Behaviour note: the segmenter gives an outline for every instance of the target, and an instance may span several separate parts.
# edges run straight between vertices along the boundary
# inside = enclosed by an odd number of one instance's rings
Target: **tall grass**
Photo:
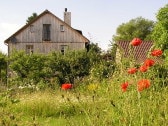
[[[99,83],[96,83],[97,88],[91,88],[87,85],[83,90],[80,88],[76,88],[75,90],[63,91],[58,90],[52,91],[35,92],[30,94],[18,94],[14,96],[20,100],[20,102],[14,103],[8,103],[8,106],[1,108],[0,114],[4,116],[4,118],[1,118],[1,125],[8,125],[12,124],[23,125],[56,126],[66,125],[75,126],[105,126],[112,125],[116,126],[120,125],[125,126],[145,126],[168,126],[168,100],[167,95],[168,87],[160,87],[160,90],[156,90],[155,83],[152,84],[150,88],[138,93],[134,84],[125,92],[122,92],[120,85],[124,79],[122,75],[117,77],[114,76],[113,79]],[[10,100],[8,97],[8,101]],[[125,78],[126,79],[130,78]]]

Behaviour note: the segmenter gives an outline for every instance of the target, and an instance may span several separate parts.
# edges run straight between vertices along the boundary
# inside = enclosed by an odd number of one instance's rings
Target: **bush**
[[[74,83],[75,78],[81,78],[89,75],[90,70],[94,63],[100,61],[93,58],[97,57],[98,60],[98,55],[95,53],[87,52],[84,50],[80,51],[69,51],[64,55],[60,54],[62,53],[54,52],[52,53],[47,55],[35,54],[28,55],[23,52],[13,52],[9,59],[10,65],[10,69],[17,74],[13,77],[14,79],[24,83],[24,87],[26,83],[29,84],[30,79],[32,84],[33,82],[33,85],[37,85],[40,82],[46,83],[47,85],[52,87],[54,86],[53,81],[54,83],[53,79],[56,78],[57,81],[55,83],[59,84],[66,83]],[[21,84],[15,84],[19,86]]]

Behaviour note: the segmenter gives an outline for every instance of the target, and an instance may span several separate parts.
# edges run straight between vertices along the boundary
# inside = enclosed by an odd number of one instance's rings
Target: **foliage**
[[[37,84],[33,82],[27,76],[31,78],[34,76],[40,77],[39,75],[31,74],[26,68],[28,67],[33,72],[41,68],[40,74],[44,70],[47,78],[56,78],[63,81],[67,81],[71,76],[74,78],[81,78],[84,80],[77,83],[80,83],[76,87],[66,91],[56,87],[54,91],[49,88],[44,88],[47,90],[42,90],[30,92],[27,92],[13,88],[7,92],[0,93],[0,114],[3,118],[0,118],[0,125],[38,125],[42,126],[48,125],[52,126],[67,125],[92,126],[105,126],[112,125],[116,126],[121,125],[156,125],[168,126],[168,108],[167,106],[168,102],[167,93],[168,89],[166,85],[168,79],[163,75],[167,74],[167,68],[166,64],[155,64],[147,70],[149,72],[144,72],[136,71],[130,74],[126,69],[126,68],[131,66],[130,61],[123,64],[114,71],[114,62],[103,58],[102,54],[82,51],[76,51],[74,52],[68,52],[64,55],[54,52],[51,54],[44,56],[35,54],[27,55],[22,52],[15,52],[10,59],[11,65],[15,68],[15,72],[19,73],[19,70],[23,70],[27,74],[22,83],[28,83],[26,87],[34,89],[38,85],[44,86],[46,83],[41,79]],[[25,64],[18,59],[24,60],[26,67],[23,65]],[[88,76],[89,73],[92,78],[92,81]],[[32,63],[36,63],[37,64],[31,67]],[[30,83],[26,82],[26,79],[30,81]],[[21,78],[20,74],[16,74]],[[139,87],[137,90],[137,82]],[[20,85],[19,89],[23,87]],[[36,66],[38,64],[41,66]],[[42,62],[44,63],[37,63]]]
[[[37,13],[32,13],[32,15],[31,16],[27,18],[26,23],[27,24],[35,19],[38,15]]]
[[[47,74],[45,68],[46,70],[45,61],[47,61],[47,57],[44,56],[39,54],[34,54],[30,55],[24,54],[26,53],[22,51],[20,52],[13,52],[11,56],[10,57],[9,62],[10,60],[10,68],[14,71],[16,72],[17,76],[18,77],[23,80],[25,78],[29,78],[31,80],[35,80],[35,82],[39,81],[41,79],[45,78],[46,74]]]
[[[59,77],[61,83],[65,83],[67,82],[74,83],[74,79],[80,77],[78,78],[85,76],[89,74],[90,64],[89,58],[86,51],[74,51],[70,52],[70,51],[63,55],[61,53],[53,52],[50,57],[50,60],[48,61],[48,65],[51,70],[51,74],[56,77]]]
[[[2,69],[6,68],[7,58],[7,56],[1,52],[0,53],[0,68]]]
[[[117,59],[116,58],[117,45],[116,43],[112,43],[111,41],[111,49],[109,51],[111,55],[113,60]]]
[[[155,65],[149,74],[151,74],[151,78],[154,80],[156,80],[156,78],[159,78],[159,80],[157,80],[158,86],[160,87],[164,87],[168,86],[168,64],[166,63],[164,63],[160,65],[159,64]]]
[[[123,23],[120,25],[118,27],[116,31],[116,35],[113,35],[113,41],[129,41],[133,39],[135,37],[137,37],[141,39],[142,40],[151,40],[151,33],[153,29],[154,25],[154,22],[150,20],[142,18],[143,17],[138,17],[134,19],[132,19],[128,22],[127,23]]]
[[[154,76],[161,78],[165,81],[164,84],[159,84],[162,85],[167,85],[168,79],[168,72],[167,74],[168,68],[167,70],[168,66],[168,56],[167,58],[168,50],[168,19],[167,21],[168,17],[168,4],[164,6],[165,7],[160,8],[156,16],[157,20],[156,24],[152,33],[152,38],[154,42],[154,47],[159,49],[163,51],[163,57],[162,55],[163,60],[162,65],[159,65],[155,67],[157,68],[153,70],[156,71],[158,72],[158,74]],[[160,81],[159,83],[161,83]]]
[[[96,66],[93,66],[90,72],[91,75],[90,75],[92,79],[96,79],[100,81],[101,81],[105,78],[108,78],[114,73],[115,69],[115,65],[113,61],[101,61],[100,63],[95,65]]]
[[[82,52],[75,52],[70,55],[67,55],[68,59],[69,57],[70,64],[71,72],[75,78],[79,77],[80,78],[85,76],[89,74],[90,66],[91,68],[90,63],[90,59],[86,51]],[[75,56],[74,57],[74,58],[71,57]]]
[[[0,82],[2,83],[6,83],[6,78],[7,74],[6,76],[7,66],[7,56],[1,52],[0,53]]]
[[[156,48],[160,48],[163,52],[164,50],[164,57],[165,59],[168,52],[168,19],[167,21],[168,17],[168,4],[166,5],[159,10],[156,17],[157,19],[157,20],[156,24],[152,33],[152,38],[154,42],[154,45]]]
[[[15,74],[16,72],[15,79],[16,80],[12,79],[12,83],[17,80],[23,82],[25,87],[26,86],[25,84],[37,85],[39,82],[43,82],[50,85],[52,88],[55,84],[70,83],[74,83],[74,80],[77,79],[81,78],[90,74],[90,70],[94,65],[99,64],[102,59],[100,52],[96,46],[91,46],[91,47],[88,53],[86,50],[80,51],[68,51],[63,56],[62,54],[58,52],[54,52],[50,54],[47,55],[35,54],[28,55],[21,51],[19,52],[13,52],[9,59],[11,71],[12,70]],[[110,71],[106,71],[107,73]]]
[[[93,52],[92,53],[94,52],[98,54],[102,53],[101,52],[101,48],[97,46],[99,45],[98,44],[90,43],[89,46],[89,52]]]

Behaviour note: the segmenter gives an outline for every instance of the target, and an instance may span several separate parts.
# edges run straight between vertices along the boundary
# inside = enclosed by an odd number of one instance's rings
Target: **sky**
[[[88,38],[92,42],[96,44],[97,43],[100,48],[105,51],[109,49],[112,40],[112,36],[116,34],[117,27],[123,23],[127,23],[131,20],[141,16],[146,19],[156,21],[156,15],[160,8],[168,4],[168,0],[6,0],[2,1],[1,0],[0,9],[0,51],[7,54],[7,45],[4,44],[4,41],[13,34],[25,25],[27,18],[35,12],[39,15],[47,9],[48,10],[58,17],[63,20],[63,13],[66,7],[70,13],[71,11],[71,26],[76,29],[82,30],[84,36]]]

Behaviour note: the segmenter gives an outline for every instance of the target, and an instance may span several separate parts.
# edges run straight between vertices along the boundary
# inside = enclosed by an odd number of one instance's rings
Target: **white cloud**
[[[18,30],[20,26],[18,24],[4,23],[0,23],[0,51],[4,53],[7,53],[7,47],[4,43],[4,40],[11,36],[13,34]]]

